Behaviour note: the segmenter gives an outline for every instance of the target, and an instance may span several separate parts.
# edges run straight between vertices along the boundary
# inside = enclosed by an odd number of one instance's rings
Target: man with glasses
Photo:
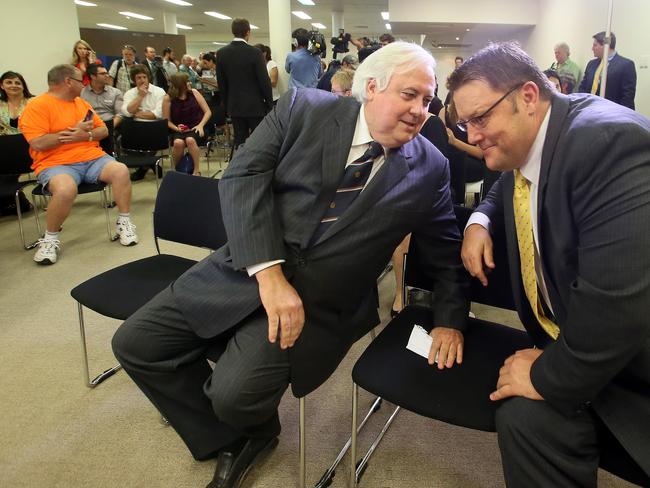
[[[120,113],[123,103],[123,96],[121,91],[113,87],[108,84],[108,71],[101,65],[91,65],[86,69],[91,81],[82,91],[80,96],[84,100],[89,103],[95,112],[105,124],[108,130],[108,136],[100,141],[101,148],[108,154],[113,154],[114,146],[114,131],[118,126],[121,121],[121,117]]]
[[[130,45],[124,45],[122,51],[122,59],[117,60],[112,63],[109,70],[110,83],[124,93],[135,86],[130,76],[130,68],[138,64],[135,60],[136,51],[134,47]]]
[[[562,95],[554,91],[534,61],[514,43],[498,43],[484,48],[452,73],[449,82],[462,128],[468,132],[469,142],[481,146],[488,167],[504,173],[470,219],[464,237],[462,259],[468,271],[486,286],[491,268],[510,265],[513,297],[521,320],[536,347],[519,351],[505,359],[490,399],[501,402],[496,411],[496,423],[507,486],[596,486],[598,465],[608,467],[611,459],[635,464],[643,486],[650,480],[650,437],[647,429],[650,419],[650,322],[647,317],[650,300],[650,190],[650,121],[636,113],[604,99],[587,94]],[[491,233],[506,232],[509,262],[494,263]]]
[[[89,104],[79,97],[83,87],[82,72],[70,64],[54,66],[48,73],[49,91],[30,101],[23,113],[19,122],[22,133],[30,145],[30,154],[33,160],[32,168],[37,176],[38,182],[52,194],[48,207],[46,233],[40,241],[34,259],[38,264],[54,264],[57,260],[60,247],[59,232],[72,207],[80,183],[95,183],[99,181],[112,185],[114,198],[119,210],[116,231],[122,245],[129,246],[137,244],[138,238],[135,232],[135,227],[130,220],[131,187],[128,169],[99,148],[99,141],[108,136],[108,129]]]
[[[331,92],[337,95],[342,96],[352,96],[352,90],[351,92],[355,72],[351,70],[343,69],[336,72],[333,76],[331,82],[332,87]]]

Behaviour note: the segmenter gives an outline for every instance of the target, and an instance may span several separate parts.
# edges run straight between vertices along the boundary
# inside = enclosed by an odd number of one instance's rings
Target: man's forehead
[[[486,82],[478,80],[473,80],[463,85],[459,88],[455,90],[453,97],[455,107],[459,117],[464,119],[472,117],[483,108],[489,106],[497,92],[490,86]]]

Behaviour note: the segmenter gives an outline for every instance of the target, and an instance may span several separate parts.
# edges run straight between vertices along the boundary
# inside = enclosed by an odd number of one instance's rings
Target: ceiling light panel
[[[191,6],[194,4],[185,1],[183,0],[164,0],[166,1],[169,3],[170,3],[181,6]]]
[[[259,27],[253,24],[250,24],[250,27],[252,30],[259,29]]]
[[[82,6],[94,7],[98,5],[94,3],[81,0],[76,0],[73,2],[77,5]]]
[[[222,14],[218,12],[212,11],[207,11],[203,13],[205,14],[222,20],[231,20],[232,18],[226,15]]]
[[[97,23],[96,25],[101,27],[118,30],[129,30],[125,27],[111,24],[103,23]]]
[[[302,11],[292,11],[292,14],[299,18],[304,20],[308,20],[312,18],[309,15]]]
[[[312,23],[311,25],[316,28],[319,29],[326,29],[326,26],[321,23]]]
[[[383,20],[389,20],[389,12],[383,11],[382,10],[381,15]]]
[[[121,11],[123,12],[118,12],[122,15],[142,20],[154,20],[153,17],[148,16],[132,12],[126,11]]]
[[[391,24],[389,23],[385,23],[385,27],[387,30],[391,30]]]
[[[193,27],[182,24],[176,24],[176,27],[179,29],[192,30],[192,28]]]
[[[312,1],[314,0],[299,0],[297,1],[303,5],[309,6],[313,6],[316,4]]]

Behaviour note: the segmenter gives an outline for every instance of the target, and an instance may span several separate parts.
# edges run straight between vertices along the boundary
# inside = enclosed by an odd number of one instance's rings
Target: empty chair
[[[226,235],[222,221],[218,190],[219,180],[192,176],[170,171],[162,181],[156,200],[154,212],[154,236],[157,254],[111,269],[84,282],[71,290],[72,297],[77,301],[82,344],[83,368],[86,385],[92,388],[120,369],[119,365],[105,371],[91,381],[88,364],[83,307],[87,307],[102,315],[123,321],[147,302],[193,265],[196,261],[179,256],[160,253],[159,239],[215,250],[226,243]],[[187,212],[186,208],[192,208],[192,212]]]

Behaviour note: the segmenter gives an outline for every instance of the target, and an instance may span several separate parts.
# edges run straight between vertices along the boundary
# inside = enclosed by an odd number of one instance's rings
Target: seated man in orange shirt
[[[59,230],[70,211],[77,192],[77,187],[81,182],[94,183],[99,181],[112,185],[114,198],[120,213],[116,225],[116,231],[122,245],[128,246],[137,244],[138,238],[129,216],[131,197],[131,187],[128,169],[101,150],[98,141],[106,137],[108,133],[106,126],[92,110],[91,106],[79,97],[83,88],[82,73],[72,65],[56,65],[48,73],[49,91],[33,99],[25,109],[19,122],[22,133],[30,145],[30,153],[33,160],[32,168],[35,172],[39,182],[51,192],[52,196],[47,213],[47,231],[40,241],[34,259],[39,264],[55,264],[60,245]]]

